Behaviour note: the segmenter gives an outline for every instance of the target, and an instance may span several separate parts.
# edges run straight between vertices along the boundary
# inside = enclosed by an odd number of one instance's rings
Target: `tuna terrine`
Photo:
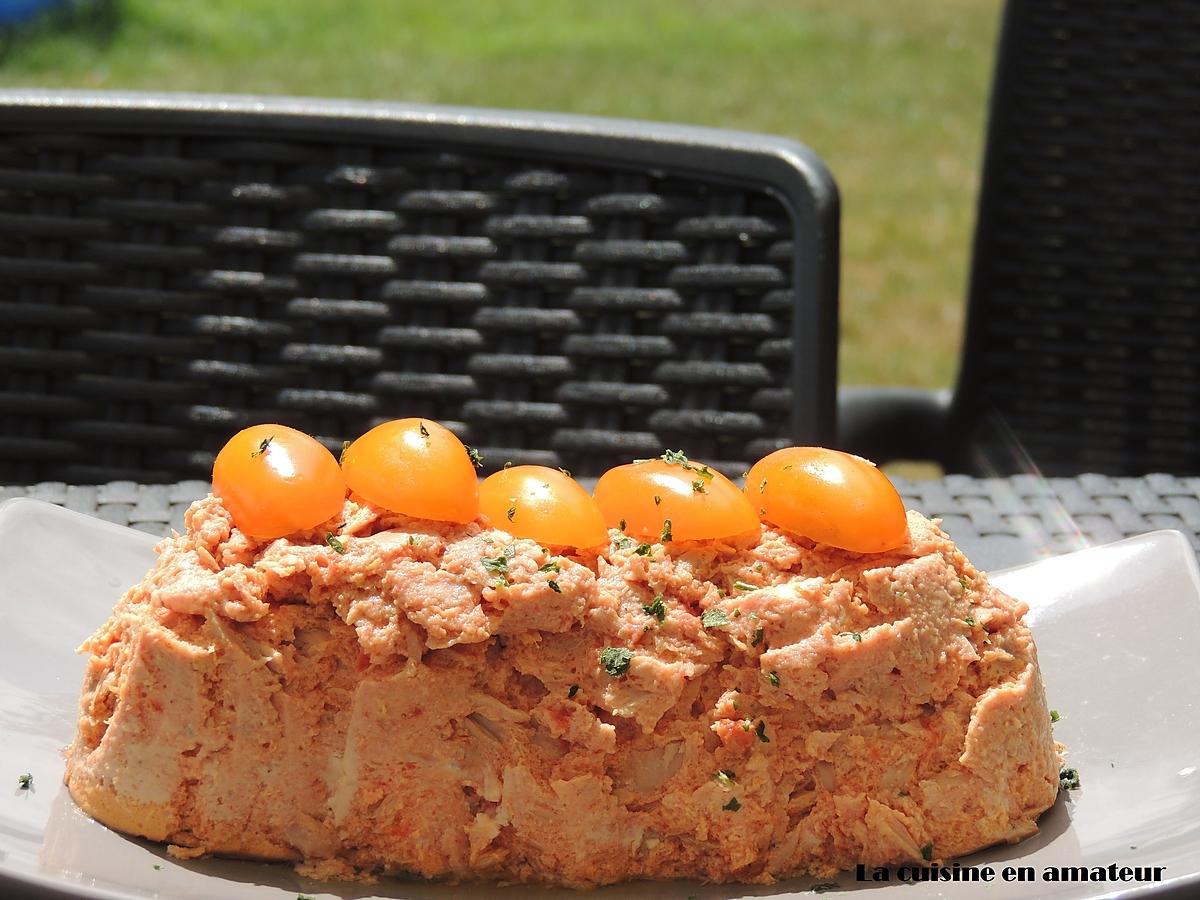
[[[513,534],[483,518],[457,524],[398,514],[351,493],[327,523],[272,539],[250,537],[216,495],[196,502],[186,515],[186,531],[160,542],[156,567],[118,602],[110,619],[81,647],[88,659],[76,739],[69,749],[66,783],[79,807],[111,828],[171,844],[176,855],[216,854],[291,862],[318,878],[404,872],[432,878],[525,881],[587,886],[640,878],[767,882],[799,873],[824,877],[853,866],[942,859],[1030,835],[1057,793],[1059,762],[1024,606],[990,586],[934,522],[909,512],[903,544],[874,554],[839,549],[768,524],[719,540],[642,539],[612,527],[600,547],[572,551]]]

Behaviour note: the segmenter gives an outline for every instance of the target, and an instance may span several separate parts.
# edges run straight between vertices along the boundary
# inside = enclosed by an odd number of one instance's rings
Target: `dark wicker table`
[[[909,506],[943,519],[943,526],[978,567],[998,569],[1158,529],[1176,529],[1185,533],[1195,549],[1200,552],[1200,478],[1157,474],[1134,478],[1117,478],[1098,475],[1043,479],[1029,475],[995,478],[948,477],[926,481],[896,480]],[[34,497],[157,535],[182,527],[182,516],[188,505],[209,490],[207,482],[195,481],[148,485],[124,481],[84,486],[49,482],[28,486],[0,487],[0,500],[18,496]]]

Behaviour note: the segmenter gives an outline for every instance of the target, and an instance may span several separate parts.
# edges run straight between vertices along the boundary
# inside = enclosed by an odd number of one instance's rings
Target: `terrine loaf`
[[[438,521],[386,508],[344,488],[335,513],[280,537],[252,536],[239,525],[235,491],[197,501],[186,514],[186,530],[159,543],[157,564],[81,649],[89,655],[77,735],[69,750],[66,783],[80,808],[112,828],[175,845],[175,851],[294,861],[319,878],[402,872],[435,878],[524,881],[586,886],[640,878],[767,882],[797,873],[827,877],[849,867],[948,857],[1029,835],[1057,793],[1059,764],[1024,606],[991,587],[934,522],[909,512],[898,545],[874,552],[840,549],[766,522],[721,538],[685,538],[686,504],[726,490],[714,471],[676,457],[652,465],[689,483],[658,536],[639,535],[632,519],[584,549],[518,535],[522,519],[554,522],[507,477],[498,513],[475,512],[469,522]],[[756,500],[754,472],[745,496]]]

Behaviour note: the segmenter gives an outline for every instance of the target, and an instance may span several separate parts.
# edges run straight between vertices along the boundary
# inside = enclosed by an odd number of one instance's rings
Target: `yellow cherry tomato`
[[[631,537],[648,540],[700,540],[732,537],[760,527],[754,509],[740,490],[722,474],[707,466],[689,461],[681,452],[669,451],[660,458],[619,466],[608,471],[597,482],[594,496],[608,526],[622,528]]]
[[[886,475],[868,460],[844,452],[818,447],[792,447],[775,451],[754,465],[747,475],[745,492],[764,520],[818,542],[861,553],[881,552],[901,545],[907,540],[907,524],[903,501]]]
[[[604,520],[595,501],[577,482],[560,470],[536,465],[524,465],[503,469],[486,478],[480,486],[480,510],[493,526],[517,537],[529,538],[540,543],[584,549],[600,546],[608,537]]]
[[[346,484],[337,462],[329,450],[309,435],[286,426],[275,424],[260,424],[240,431],[227,442],[215,459],[212,478],[214,493],[230,512],[237,527],[252,538],[267,540],[313,527],[339,514],[346,496]]]
[[[342,454],[342,470],[350,489],[376,506],[415,517],[461,524],[474,520],[479,513],[479,493],[475,467],[466,447],[452,432],[431,419],[407,418],[381,424],[354,441]]]

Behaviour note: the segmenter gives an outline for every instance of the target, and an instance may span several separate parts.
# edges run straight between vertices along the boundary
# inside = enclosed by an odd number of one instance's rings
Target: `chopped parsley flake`
[[[672,533],[672,524],[671,519],[665,519],[663,524],[660,539],[663,544],[671,541],[673,536]]]
[[[921,848],[921,854],[923,859],[927,861],[931,861],[933,857],[933,844],[931,840]]]
[[[850,637],[857,643],[862,642],[862,637],[860,633],[856,632],[843,632],[839,635],[845,635]]]
[[[162,869],[162,865],[157,863],[153,865],[154,870],[158,871]]]
[[[706,466],[698,466],[692,463],[682,451],[676,451],[667,449],[659,458],[669,464],[679,465],[687,471],[692,471],[705,480],[712,480],[714,476],[712,471]],[[653,461],[650,459],[637,459],[634,463],[643,463]]]
[[[567,469],[560,466],[558,470],[565,476],[571,479],[572,473]]]
[[[735,773],[730,770],[719,770],[714,776],[715,780],[724,787],[731,788],[735,785]]]
[[[817,894],[821,894],[837,890],[840,886],[836,883],[832,882],[824,882],[811,885],[810,891]]]
[[[348,440],[343,440],[341,451],[339,455],[339,466],[343,463],[345,455],[350,446],[351,446],[352,442]]]
[[[470,447],[466,448],[471,463],[477,468],[482,468],[483,464],[483,458],[480,452],[476,448]]]
[[[765,720],[760,720],[755,728],[755,732],[757,735],[760,742],[769,743],[770,739],[766,734]]]
[[[265,453],[273,440],[275,436],[271,435],[261,441],[257,450],[251,452],[251,458],[257,458]]]
[[[557,593],[562,593],[562,590],[556,580],[550,579],[547,583],[549,588],[553,591]]]
[[[614,542],[616,547],[619,549],[626,549],[633,545],[633,540],[623,535]]]
[[[651,604],[642,606],[646,614],[655,618],[660,622],[664,620],[666,613],[663,595],[657,595]]]
[[[760,483],[759,488],[759,493],[762,494],[765,490],[766,485],[767,487],[767,479],[763,478]]]
[[[417,543],[416,536],[411,533],[408,537],[408,542],[409,546],[416,546]]]
[[[516,507],[514,506],[508,508],[506,515],[509,522],[513,521],[516,513]]]
[[[429,437],[430,434],[424,423],[425,422],[419,422],[419,432],[422,437]]]
[[[599,653],[600,663],[608,674],[613,678],[624,676],[628,671],[633,653],[625,648],[607,647]]]
[[[550,572],[559,573],[561,569],[560,564],[557,560],[552,560],[540,566],[539,571],[545,573]]]
[[[623,517],[619,522],[619,530],[624,532],[627,526],[627,521]]]
[[[503,465],[502,469],[508,469],[512,467],[514,463],[510,460],[506,460]]]
[[[653,499],[656,506],[660,505],[662,501],[661,496],[656,494]]]
[[[481,562],[485,570],[492,572],[507,573],[508,561],[515,555],[515,548],[510,544],[501,554],[493,558],[482,557]]]
[[[567,695],[569,699],[574,697],[578,692],[581,687],[577,684],[572,684],[570,687]]]
[[[734,589],[741,591],[750,591],[757,590],[757,587],[744,581],[738,580],[733,583]]]
[[[694,492],[699,493],[705,493],[706,491],[704,482],[700,480],[692,481],[692,487]]]
[[[976,627],[976,621],[973,616],[968,616],[963,620],[967,626],[972,628]]]
[[[335,552],[339,554],[345,554],[346,550],[344,543],[331,532],[326,532],[325,539],[325,543]]]
[[[751,643],[751,647],[757,646],[762,643],[764,635],[764,627],[758,626],[755,631]]]
[[[961,587],[965,590],[968,586],[968,581],[962,577],[958,577],[958,581]]]
[[[20,790],[31,790],[33,782],[33,777],[31,773],[25,773],[18,776],[17,782]]]
[[[702,614],[701,619],[702,624],[705,628],[720,627],[726,626],[730,624],[730,620],[724,610],[715,607],[707,610]]]
[[[1051,723],[1058,723],[1061,719],[1061,715],[1058,710],[1052,709],[1050,712],[1050,719]]]
[[[768,675],[768,679],[771,684],[777,688],[780,684],[780,679],[778,673],[775,671],[771,671]]]
[[[1070,791],[1080,788],[1080,780],[1078,771],[1074,768],[1065,768],[1060,771],[1059,777],[1060,781],[1060,790]]]
[[[651,555],[652,549],[652,545],[648,543],[642,543],[637,546],[635,550],[636,555],[645,557]]]
[[[741,805],[737,798],[733,796],[722,808],[723,810],[735,812],[741,809]]]

